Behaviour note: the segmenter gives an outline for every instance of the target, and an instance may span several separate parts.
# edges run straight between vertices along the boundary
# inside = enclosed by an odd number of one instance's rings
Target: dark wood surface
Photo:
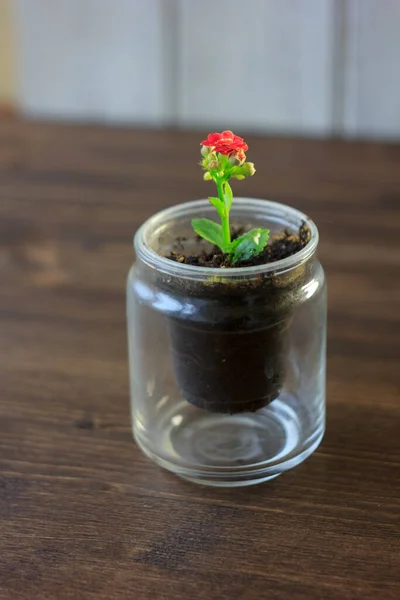
[[[161,470],[144,457],[131,439],[125,324],[125,277],[133,258],[131,238],[139,223],[160,208],[210,193],[198,168],[200,133],[154,132],[0,122],[0,599],[5,600],[223,599],[387,600],[400,598],[400,401],[399,394],[400,284],[400,145],[251,138],[249,155],[258,168],[256,177],[236,184],[234,193],[285,201],[313,216],[321,232],[320,257],[326,269],[329,286],[328,404],[327,434],[319,450],[301,466],[269,483],[248,489],[220,490],[197,487]]]

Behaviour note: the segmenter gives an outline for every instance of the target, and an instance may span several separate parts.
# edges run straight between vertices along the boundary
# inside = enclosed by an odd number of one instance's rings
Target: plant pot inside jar
[[[160,284],[174,300],[178,309],[170,316],[169,327],[173,364],[176,381],[183,397],[193,405],[212,412],[229,413],[253,412],[266,406],[280,395],[285,377],[287,331],[290,324],[292,311],[298,303],[305,275],[304,268],[300,266],[289,274],[258,275],[232,281],[222,273],[205,280],[173,279],[161,277]],[[300,250],[309,242],[309,231],[303,223],[296,235],[287,231],[277,235],[261,256],[251,261],[255,265],[273,261],[278,255],[284,259]],[[196,255],[185,256],[183,243],[178,239],[179,250],[172,251],[169,257],[176,262],[192,264],[200,261],[204,266],[218,262],[223,257],[216,247],[207,253],[204,249]]]

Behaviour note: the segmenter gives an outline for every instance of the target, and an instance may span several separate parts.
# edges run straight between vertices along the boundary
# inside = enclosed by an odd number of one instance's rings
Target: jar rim
[[[240,197],[235,197],[234,208],[242,210],[251,214],[257,212],[267,216],[284,218],[289,221],[305,222],[310,231],[311,237],[307,245],[298,252],[288,257],[273,262],[260,265],[243,267],[235,267],[224,269],[216,267],[202,267],[175,262],[159,254],[146,244],[146,234],[172,218],[187,217],[195,210],[210,207],[209,199],[203,199],[186,202],[162,210],[154,214],[141,225],[134,236],[134,246],[137,256],[148,265],[162,272],[179,277],[193,279],[203,279],[211,277],[219,277],[223,274],[224,279],[241,277],[247,278],[270,273],[281,273],[300,266],[313,255],[318,245],[319,235],[316,225],[307,215],[288,205],[264,199]]]

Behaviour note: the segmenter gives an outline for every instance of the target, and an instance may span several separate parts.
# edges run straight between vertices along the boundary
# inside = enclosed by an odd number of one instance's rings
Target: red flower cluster
[[[229,129],[220,133],[213,133],[208,135],[207,139],[201,142],[201,145],[211,147],[213,151],[227,156],[234,155],[239,161],[243,161],[246,157],[245,153],[248,149],[248,146],[242,138],[234,134]]]

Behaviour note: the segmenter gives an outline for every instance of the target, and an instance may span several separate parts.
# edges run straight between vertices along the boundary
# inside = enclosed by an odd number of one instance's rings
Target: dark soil
[[[171,260],[180,263],[203,267],[221,268],[244,267],[261,265],[271,263],[291,256],[298,252],[307,245],[310,240],[311,236],[310,230],[306,224],[302,223],[297,233],[286,230],[279,234],[272,237],[271,241],[259,255],[251,259],[234,265],[230,262],[228,254],[223,254],[218,247],[215,247],[209,252],[204,251],[196,255],[185,256],[184,251],[184,242],[187,238],[177,238],[174,250],[166,257]],[[232,239],[235,239],[244,233],[244,228],[232,230]]]

